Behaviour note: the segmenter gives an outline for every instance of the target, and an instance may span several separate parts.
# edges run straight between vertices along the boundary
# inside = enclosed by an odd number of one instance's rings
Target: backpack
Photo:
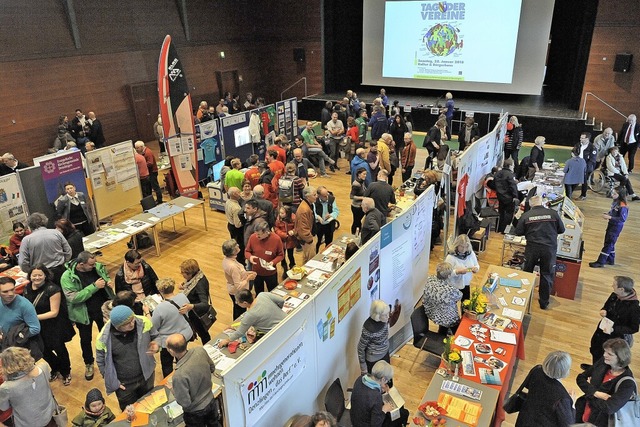
[[[295,179],[294,177],[281,176],[278,181],[278,193],[279,201],[284,204],[290,204],[294,201]]]

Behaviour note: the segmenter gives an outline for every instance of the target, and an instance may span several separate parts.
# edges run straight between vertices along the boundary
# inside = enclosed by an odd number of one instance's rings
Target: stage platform
[[[452,132],[456,135],[468,111],[473,113],[481,131],[486,134],[497,122],[499,116],[504,112],[517,116],[523,127],[525,140],[532,143],[537,135],[543,135],[550,144],[570,146],[578,142],[580,133],[584,131],[591,132],[594,138],[601,131],[583,121],[580,111],[569,109],[560,101],[550,99],[542,95],[536,96],[492,94],[465,94],[458,98],[454,92],[455,112]],[[415,131],[427,131],[435,122],[438,116],[431,113],[431,108],[437,103],[444,106],[444,97],[427,95],[395,94],[390,90],[386,90],[390,103],[397,99],[403,109],[410,104]],[[321,111],[326,101],[334,102],[343,98],[344,92],[335,92],[314,95],[304,98],[299,102],[298,115],[300,119],[319,120]],[[358,92],[358,98],[369,106],[377,95],[377,92]]]

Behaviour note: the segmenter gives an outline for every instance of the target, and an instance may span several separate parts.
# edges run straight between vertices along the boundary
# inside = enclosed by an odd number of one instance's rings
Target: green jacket
[[[109,424],[115,419],[115,416],[109,407],[105,407],[104,411],[100,416],[96,417],[86,413],[84,410],[75,417],[72,421],[72,427],[103,427]]]
[[[100,289],[93,284],[83,288],[82,284],[75,270],[77,264],[77,260],[72,260],[65,264],[67,269],[63,274],[61,280],[61,285],[67,301],[69,319],[73,322],[86,325],[90,323],[88,312],[85,302]],[[102,263],[96,262],[95,267],[99,276],[107,282],[111,282],[106,269]],[[110,300],[115,296],[113,289],[108,286],[104,286]]]

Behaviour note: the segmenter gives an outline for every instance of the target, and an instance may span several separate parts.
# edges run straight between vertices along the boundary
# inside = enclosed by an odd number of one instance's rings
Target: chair
[[[486,244],[488,236],[488,232],[489,228],[482,226],[480,229],[473,233],[470,232],[473,230],[469,230],[468,235],[474,251],[480,252],[484,252],[486,248]],[[487,219],[483,219],[484,222]],[[483,224],[481,221],[481,225]]]
[[[145,212],[155,207],[156,205],[156,201],[153,195],[150,195],[145,197],[140,201],[143,211]]]
[[[446,334],[442,334],[435,332],[429,330],[429,320],[424,310],[424,308],[421,303],[418,307],[416,307],[411,315],[411,323],[413,334],[413,345],[420,350],[416,356],[410,369],[411,372],[420,353],[423,350],[440,358],[444,350],[444,345],[443,341],[447,336]]]
[[[350,411],[345,406],[346,401],[343,389],[342,388],[340,379],[336,378],[332,384],[331,384],[326,392],[324,402],[326,411],[332,414],[336,419],[340,427],[351,427]]]

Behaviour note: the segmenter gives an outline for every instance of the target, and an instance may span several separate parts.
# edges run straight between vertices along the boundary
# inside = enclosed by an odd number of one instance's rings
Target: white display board
[[[468,147],[458,156],[457,161],[458,170],[456,191],[455,210],[455,222],[460,217],[464,207],[460,205],[463,198],[465,202],[471,199],[476,192],[483,192],[483,184],[484,178],[491,170],[496,165],[502,165],[504,158],[504,137],[508,120],[508,113],[504,113],[500,118],[492,131],[480,138]],[[453,228],[457,231],[457,223]]]
[[[295,413],[311,413],[324,409],[324,396],[329,386],[336,378],[340,378],[344,389],[351,387],[360,373],[357,350],[363,324],[368,317],[371,301],[381,297],[393,307],[397,298],[400,309],[390,330],[395,334],[391,339],[392,343],[404,343],[411,335],[410,316],[415,303],[420,299],[428,273],[431,224],[435,196],[433,185],[407,208],[405,212],[386,226],[392,231],[392,241],[402,242],[402,249],[393,246],[381,247],[382,233],[378,233],[329,278],[321,288],[291,313],[279,325],[239,358],[233,366],[222,372],[225,412],[229,425],[282,425]],[[392,275],[394,268],[406,269],[401,276],[405,278],[394,287],[393,282],[382,279],[382,271]],[[402,258],[402,265],[393,265],[393,256]]]

